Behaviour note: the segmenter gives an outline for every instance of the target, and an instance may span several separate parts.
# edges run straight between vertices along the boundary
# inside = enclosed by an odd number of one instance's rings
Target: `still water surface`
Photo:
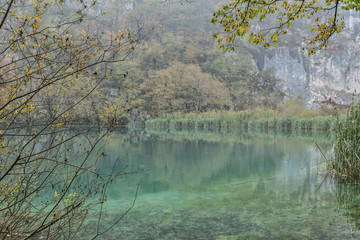
[[[110,222],[125,211],[132,203],[137,185],[141,178],[141,183],[135,206],[116,227],[107,234],[104,239],[235,239],[360,239],[360,235],[357,226],[360,226],[360,192],[357,186],[340,183],[319,173],[321,169],[317,163],[324,160],[314,144],[316,141],[327,153],[331,148],[331,144],[325,139],[318,139],[268,135],[256,136],[245,134],[198,134],[194,133],[184,134],[151,134],[145,133],[138,137],[115,135],[106,147],[108,155],[101,163],[99,168],[111,168],[116,160],[118,169],[128,166],[127,170],[141,172],[137,174],[127,175],[113,183],[109,188],[109,197],[105,206],[107,222]]]

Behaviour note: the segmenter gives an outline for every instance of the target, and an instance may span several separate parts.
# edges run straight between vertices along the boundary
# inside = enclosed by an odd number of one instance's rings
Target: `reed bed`
[[[326,131],[335,131],[337,127],[337,122],[335,117],[329,116],[323,116],[325,117],[303,118],[295,118],[291,117],[283,118],[278,118],[262,119],[252,120],[248,122],[248,127],[252,129],[278,129],[290,131],[294,130],[309,131],[319,130]]]
[[[334,171],[339,174],[348,178],[356,180],[360,180],[360,102],[353,106],[348,110],[347,115],[345,120],[339,121],[334,150],[334,156],[331,161],[331,166]]]
[[[276,129],[284,131],[291,131],[295,130],[306,131],[315,131],[319,130],[328,131],[334,131],[337,127],[337,121],[335,117],[331,116],[320,116],[309,118],[286,117],[284,118],[279,117],[276,112],[267,110],[265,111],[252,111],[230,112],[213,112],[197,114],[192,113],[188,114],[180,114],[165,115],[159,118],[146,121],[145,126],[147,130],[187,130],[210,131],[215,131],[230,129],[259,129],[263,130],[272,129]]]

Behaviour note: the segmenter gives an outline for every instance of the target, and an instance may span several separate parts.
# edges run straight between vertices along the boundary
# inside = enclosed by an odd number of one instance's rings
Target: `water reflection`
[[[271,135],[261,136],[257,135],[215,134],[196,133],[188,134],[154,134],[142,133],[137,137],[113,133],[106,147],[107,157],[100,163],[99,168],[112,167],[114,162],[119,161],[118,168],[128,167],[128,171],[138,171],[142,174],[127,176],[111,185],[106,209],[110,210],[109,219],[131,200],[138,180],[142,176],[142,182],[135,208],[128,214],[124,220],[106,239],[118,239],[120,235],[124,239],[355,239],[360,237],[356,229],[360,204],[359,190],[357,186],[349,187],[330,178],[324,180],[324,176],[318,175],[317,162],[321,159],[321,155],[310,138],[296,138],[287,136]],[[331,149],[331,143],[321,143],[325,152]],[[349,223],[348,219],[352,220],[355,224]]]
[[[347,182],[341,179],[340,179],[336,181],[335,180],[336,190],[336,195],[340,210],[340,212],[343,208],[344,213],[348,218],[356,227],[356,228],[360,229],[360,188],[358,184],[352,183]]]

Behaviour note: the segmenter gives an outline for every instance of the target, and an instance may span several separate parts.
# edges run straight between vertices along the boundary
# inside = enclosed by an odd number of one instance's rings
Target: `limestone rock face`
[[[313,56],[308,56],[306,50],[305,52],[299,44],[293,44],[289,43],[283,44],[279,47],[260,51],[252,54],[260,71],[270,68],[274,69],[278,78],[283,80],[283,90],[287,93],[289,97],[299,96],[304,98],[309,106],[316,106],[312,103],[316,100],[323,100],[330,97],[338,103],[348,104],[352,102],[353,97],[358,100],[360,96],[357,92],[360,92],[360,41],[357,40],[360,38],[360,13],[350,12],[345,17],[348,28],[333,39],[333,44],[326,49],[320,51]]]

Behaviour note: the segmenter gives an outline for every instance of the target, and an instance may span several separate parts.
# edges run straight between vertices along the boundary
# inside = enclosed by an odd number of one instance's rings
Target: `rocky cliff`
[[[305,98],[309,106],[316,107],[314,101],[319,100],[323,100],[330,97],[338,103],[343,103],[347,104],[351,103],[354,95],[357,100],[360,96],[356,91],[360,92],[360,41],[358,41],[360,34],[360,14],[355,12],[349,12],[345,17],[348,28],[343,32],[334,38],[331,46],[326,49],[320,51],[313,56],[308,56],[306,51],[302,50],[301,44],[287,42],[280,47],[264,50],[256,51],[252,50],[252,54],[259,70],[262,71],[267,68],[271,68],[275,69],[277,77],[283,80],[283,88],[289,97],[298,96]]]

